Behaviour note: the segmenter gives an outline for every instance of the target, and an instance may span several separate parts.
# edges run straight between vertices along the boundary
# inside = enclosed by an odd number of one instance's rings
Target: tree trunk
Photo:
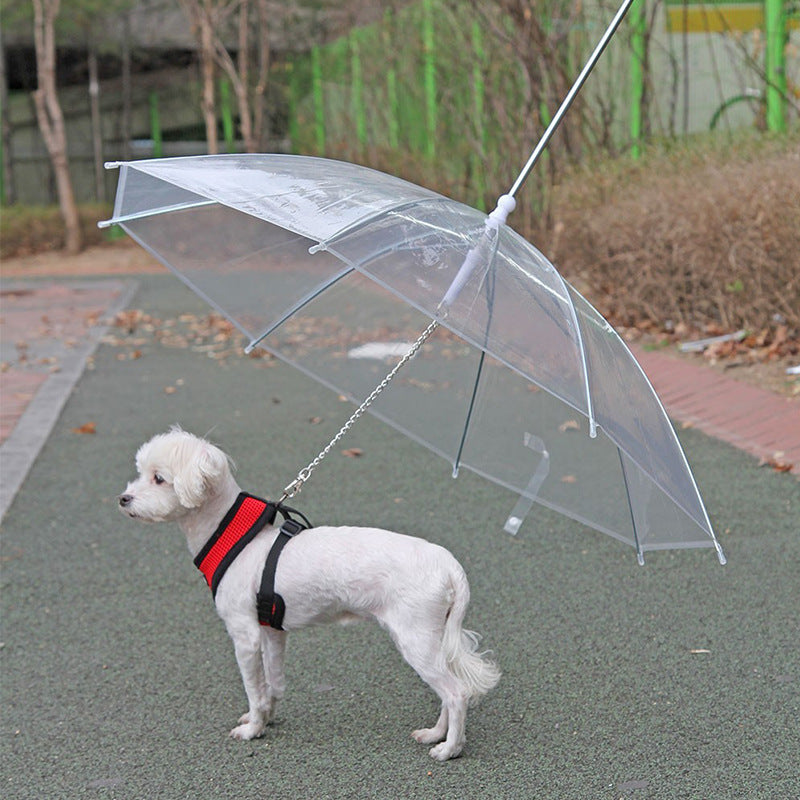
[[[258,54],[258,77],[255,86],[250,87],[250,65],[249,60],[251,29],[249,0],[242,0],[230,6],[229,10],[238,9],[239,16],[237,65],[235,65],[220,36],[215,32],[215,49],[217,62],[231,81],[237,99],[241,132],[246,152],[257,152],[260,148],[263,130],[264,102],[268,79],[269,65],[268,16],[265,0],[258,0],[257,7],[258,22],[255,35]]]
[[[240,125],[245,147],[245,152],[251,153],[256,152],[257,146],[253,138],[253,126],[249,105],[249,0],[242,0],[239,4],[239,27],[237,60],[238,64],[238,81],[234,86],[240,111]]]
[[[122,46],[121,58],[122,62],[122,159],[126,161],[131,160],[131,139],[132,127],[131,123],[132,111],[131,55],[130,12],[125,10],[123,19]]]
[[[69,254],[79,253],[82,248],[82,236],[78,211],[73,189],[69,168],[64,120],[57,93],[55,69],[56,61],[54,24],[59,10],[60,0],[33,0],[34,14],[34,40],[36,53],[38,89],[33,93],[39,127],[53,165],[60,207],[65,226],[65,248]]]
[[[12,136],[12,127],[8,104],[8,89],[6,76],[2,33],[0,33],[0,113],[2,117],[0,124],[2,128],[2,171],[2,190],[3,194],[0,198],[0,203],[10,205],[16,203],[16,186],[13,169]]]
[[[88,58],[89,86],[91,120],[95,181],[95,195],[98,202],[104,203],[106,199],[103,160],[102,122],[100,108],[100,89],[97,54],[92,42],[89,47]]]
[[[198,46],[201,72],[201,108],[206,131],[207,149],[209,154],[217,154],[219,150],[217,127],[215,88],[215,40],[214,27],[217,22],[214,15],[213,0],[179,0],[179,3],[191,25],[192,33]]]
[[[214,33],[209,15],[203,13],[199,15],[200,50],[202,81],[202,96],[201,105],[205,124],[208,149],[209,154],[215,154],[219,153],[215,95],[215,84]]]
[[[263,109],[269,69],[268,12],[266,0],[257,0],[256,11],[258,19],[255,27],[256,47],[258,54],[258,73],[256,85],[251,88],[250,61],[252,29],[250,22],[251,0],[178,0],[192,24],[193,31],[199,46],[203,79],[203,95],[202,106],[206,126],[209,152],[216,153],[218,149],[214,95],[214,69],[218,65],[230,81],[237,99],[240,129],[246,152],[256,152],[261,144],[264,113]],[[223,41],[223,37],[232,15],[238,13],[238,46],[237,63],[234,62]]]
[[[254,133],[257,149],[261,149],[265,138],[269,131],[265,131],[265,114],[264,107],[269,77],[270,63],[269,20],[267,5],[267,0],[257,0],[258,16],[258,40],[256,45],[259,57],[259,63],[258,82],[254,88],[253,109]]]

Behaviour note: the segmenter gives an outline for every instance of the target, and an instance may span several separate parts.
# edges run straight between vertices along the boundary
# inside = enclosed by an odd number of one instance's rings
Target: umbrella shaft
[[[544,150],[587,78],[599,59],[608,43],[613,36],[622,20],[632,4],[633,0],[623,0],[622,4],[592,53],[586,64],[560,106],[513,185],[508,194],[513,197],[521,187]]]

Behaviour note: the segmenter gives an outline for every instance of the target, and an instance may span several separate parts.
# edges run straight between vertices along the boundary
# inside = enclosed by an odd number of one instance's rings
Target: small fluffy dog
[[[250,708],[229,735],[245,741],[263,735],[285,690],[284,659],[286,632],[317,624],[372,618],[388,631],[403,657],[441,699],[441,714],[433,727],[412,731],[415,741],[434,745],[429,754],[440,762],[458,756],[462,752],[467,706],[497,685],[501,674],[495,664],[477,651],[477,635],[461,628],[469,599],[469,587],[463,568],[447,550],[423,539],[372,528],[322,526],[301,531],[289,541],[280,556],[275,577],[275,590],[284,599],[286,609],[281,630],[258,624],[256,598],[266,557],[278,533],[277,525],[268,525],[237,555],[217,585],[215,605],[232,639]],[[122,514],[148,523],[176,521],[186,536],[191,556],[197,557],[241,493],[232,473],[229,458],[211,443],[174,427],[170,432],[156,436],[139,448],[135,461],[139,475],[118,498]]]

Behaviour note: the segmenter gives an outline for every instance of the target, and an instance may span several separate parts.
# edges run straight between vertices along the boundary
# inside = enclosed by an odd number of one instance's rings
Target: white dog
[[[344,622],[359,618],[374,619],[387,630],[404,658],[441,699],[441,714],[433,727],[412,732],[415,741],[434,745],[429,755],[444,762],[462,752],[467,706],[497,685],[501,674],[495,664],[476,651],[477,635],[461,628],[469,599],[468,581],[461,566],[446,549],[415,537],[372,528],[322,526],[303,530],[291,539],[279,557],[273,587],[286,604],[281,630],[259,623],[256,599],[267,555],[278,534],[278,525],[269,524],[253,537],[233,559],[216,586],[215,605],[233,641],[250,708],[231,732],[233,738],[246,740],[263,735],[285,690],[284,659],[286,632],[321,623]],[[235,507],[241,491],[232,474],[228,456],[207,441],[176,428],[143,444],[135,457],[139,475],[118,499],[121,512],[129,517],[148,522],[176,521],[184,532],[193,558],[200,558]]]

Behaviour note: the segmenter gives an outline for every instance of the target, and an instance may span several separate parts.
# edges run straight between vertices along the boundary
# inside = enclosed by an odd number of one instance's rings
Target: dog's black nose
[[[129,505],[133,499],[132,495],[124,494],[119,496],[119,504],[121,507],[125,507]]]

